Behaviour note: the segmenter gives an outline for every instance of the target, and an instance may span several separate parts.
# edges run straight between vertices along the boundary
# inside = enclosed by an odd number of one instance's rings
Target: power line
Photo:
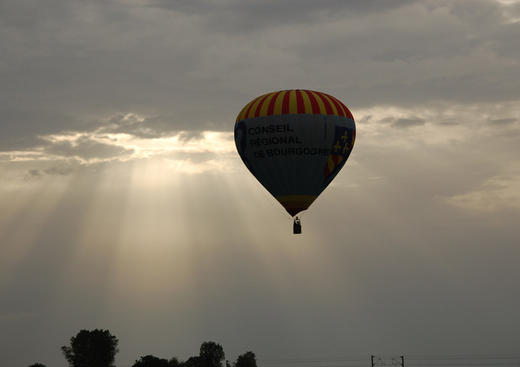
[[[266,364],[278,364],[282,363],[287,364],[297,364],[316,363],[320,363],[343,362],[349,362],[366,361],[369,356],[361,358],[329,359],[260,359],[257,361]]]
[[[289,365],[293,367],[303,366],[304,367],[344,367],[371,366],[375,367],[384,366],[389,367],[393,366],[412,367],[447,367],[470,366],[520,366],[520,355],[480,354],[441,354],[437,355],[413,355],[385,357],[377,356],[349,356],[325,358],[321,357],[273,357],[257,360],[260,367],[266,365],[270,367],[281,367]]]
[[[482,355],[478,354],[472,355],[466,354],[466,355],[463,354],[459,355],[408,355],[407,358],[409,360],[436,360],[443,359],[441,360],[464,359],[494,359],[492,360],[501,359],[520,359],[520,355]]]

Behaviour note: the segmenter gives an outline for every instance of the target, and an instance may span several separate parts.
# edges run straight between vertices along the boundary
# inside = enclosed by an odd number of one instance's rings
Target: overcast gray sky
[[[229,360],[250,349],[265,363],[291,357],[311,357],[323,360],[341,356],[453,354],[516,354],[519,347],[520,311],[520,244],[520,1],[510,0],[342,0],[209,0],[173,1],[163,0],[72,1],[0,0],[0,353],[2,366],[25,366],[38,361],[51,366],[66,366],[59,348],[81,329],[107,328],[121,340],[117,365],[125,367],[144,354],[184,359],[196,354],[202,341],[213,340],[222,344]],[[343,171],[303,216],[303,236],[292,236],[290,217],[242,165],[234,146],[232,131],[236,115],[247,102],[263,93],[292,87],[324,91],[346,103],[357,122],[357,143]]]

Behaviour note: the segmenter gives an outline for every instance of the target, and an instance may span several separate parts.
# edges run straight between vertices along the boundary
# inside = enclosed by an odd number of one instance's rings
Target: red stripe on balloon
[[[312,107],[312,113],[315,114],[320,114],[320,108],[316,99],[314,96],[314,94],[309,91],[305,91],[305,92],[308,96]]]
[[[323,94],[318,92],[317,94],[320,98],[325,106],[326,112],[328,115],[332,115],[333,113],[332,107],[331,107],[330,103],[327,98],[323,96]]]
[[[345,116],[349,118],[354,119],[350,111],[346,106],[345,104],[344,104],[338,99],[332,96],[330,96],[331,98],[339,103],[344,111],[345,111]]]
[[[305,113],[305,107],[303,98],[302,93],[300,90],[296,90],[296,96],[297,108],[297,112],[298,114],[302,114]]]
[[[335,106],[337,110],[339,115],[341,116],[345,116],[345,112],[341,105],[336,98],[333,97],[329,95],[327,95],[332,101]]]
[[[280,93],[280,91],[278,92],[276,92],[270,101],[268,107],[267,111],[267,115],[273,115],[274,109],[275,104],[278,97]]]
[[[254,99],[249,106],[244,116],[244,119],[247,119],[249,115],[250,111],[252,107],[255,103],[257,99],[262,97],[258,97]]]
[[[343,105],[345,108],[347,115],[347,117],[352,118],[350,119],[354,120],[354,118],[350,110],[343,104]]]
[[[353,116],[350,111],[345,104],[344,104],[338,99],[334,97],[332,98],[334,98],[338,101],[345,111],[346,115],[346,117],[348,117],[352,119],[354,119]]]
[[[283,98],[282,105],[282,114],[288,114],[289,112],[289,100],[291,91],[289,89],[285,94]]]
[[[263,96],[258,105],[255,111],[254,116],[254,117],[258,117],[260,115],[260,111],[265,100],[265,99],[271,94],[269,93],[264,96]]]

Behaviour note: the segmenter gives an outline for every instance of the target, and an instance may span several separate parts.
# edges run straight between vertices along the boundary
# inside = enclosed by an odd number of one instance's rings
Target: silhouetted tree
[[[180,365],[183,367],[201,367],[201,360],[199,356],[193,356],[189,358]]]
[[[43,364],[40,363],[36,363],[29,366],[30,367],[47,367]]]
[[[203,342],[200,348],[200,352],[199,356],[202,367],[222,367],[222,362],[225,358],[225,354],[221,345],[214,342]]]
[[[62,346],[61,349],[70,367],[113,367],[115,356],[118,351],[118,339],[107,330],[96,329],[91,331],[87,330],[82,330],[74,337],[70,338],[70,346]]]
[[[168,360],[159,358],[152,355],[145,355],[147,356],[143,356],[132,365],[132,367],[168,367],[170,366]]]
[[[256,357],[254,353],[250,351],[249,351],[245,353],[239,356],[238,356],[237,360],[234,365],[236,367],[257,367],[256,361]]]
[[[179,361],[176,357],[172,357],[168,362],[168,366],[171,367],[181,367],[182,364]]]

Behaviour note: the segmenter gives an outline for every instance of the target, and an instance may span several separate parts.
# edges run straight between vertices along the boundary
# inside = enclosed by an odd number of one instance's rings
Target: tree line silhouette
[[[107,330],[96,329],[94,330],[82,330],[70,339],[70,345],[66,345],[61,347],[62,352],[70,367],[115,367],[114,363],[118,348],[119,340]],[[222,346],[212,341],[201,343],[199,355],[190,357],[185,361],[179,361],[175,356],[168,360],[151,355],[141,356],[131,367],[224,367],[225,354]],[[257,367],[255,354],[249,351],[237,357],[239,358],[232,364],[226,360],[225,367]],[[44,364],[36,363],[28,367],[46,367]]]

